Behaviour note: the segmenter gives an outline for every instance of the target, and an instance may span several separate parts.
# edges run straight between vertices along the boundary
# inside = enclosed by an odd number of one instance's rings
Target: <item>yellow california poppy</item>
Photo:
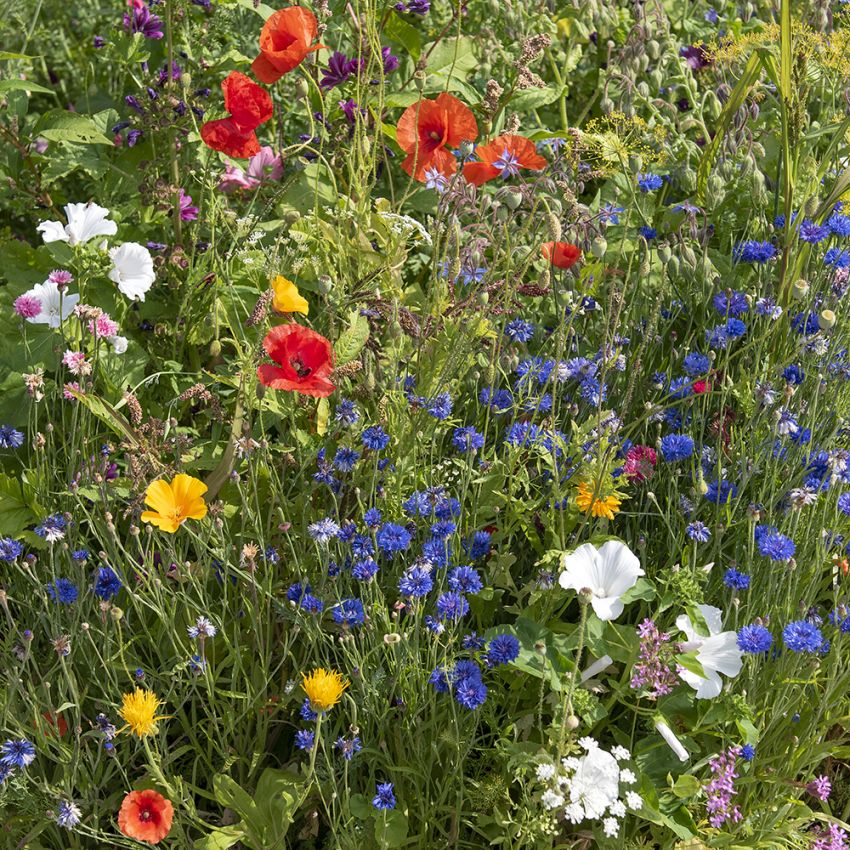
[[[301,313],[308,316],[309,310],[309,305],[306,299],[301,296],[297,287],[293,282],[282,276],[278,275],[270,282],[274,292],[272,305],[274,310],[279,313]]]
[[[136,688],[132,694],[122,694],[122,707],[118,712],[131,731],[139,738],[157,732],[157,722],[165,717],[156,715],[156,711],[162,703],[154,692]]]
[[[153,510],[143,512],[141,516],[142,521],[151,523],[167,533],[175,533],[181,524],[188,518],[201,519],[207,514],[207,506],[201,495],[207,491],[207,487],[202,481],[186,474],[182,473],[176,475],[171,483],[161,479],[154,481],[148,486],[145,496],[145,504]]]
[[[343,692],[349,684],[338,671],[327,671],[321,667],[312,671],[309,675],[303,673],[303,688],[308,697],[310,704],[314,711],[326,712],[339,702]]]
[[[594,489],[582,481],[578,486],[578,492],[575,498],[578,508],[585,513],[590,513],[595,517],[604,517],[613,521],[615,514],[620,510],[621,500],[614,493],[602,498],[600,494],[594,494]]]

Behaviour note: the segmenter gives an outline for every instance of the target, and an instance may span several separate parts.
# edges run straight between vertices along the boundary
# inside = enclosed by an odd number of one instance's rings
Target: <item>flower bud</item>
[[[810,288],[808,282],[803,279],[799,279],[792,285],[792,296],[799,300],[804,299],[808,294]]]
[[[836,320],[835,314],[832,310],[824,309],[820,314],[818,319],[819,327],[823,330],[828,330],[835,326]]]
[[[603,257],[607,249],[607,242],[603,237],[599,236],[594,238],[591,244],[591,254],[596,257],[599,258]]]

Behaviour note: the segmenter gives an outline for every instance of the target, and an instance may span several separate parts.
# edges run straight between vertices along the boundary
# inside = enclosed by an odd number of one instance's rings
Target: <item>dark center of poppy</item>
[[[441,139],[441,135],[438,131],[434,130],[433,130],[428,133],[428,134],[431,139],[435,141],[439,141]]]
[[[139,815],[139,819],[144,822],[149,822],[152,818],[152,812],[148,809],[142,809]]]
[[[305,366],[300,357],[296,355],[290,358],[289,362],[291,367],[294,369],[300,379],[304,379],[310,375],[313,370],[309,367]]]

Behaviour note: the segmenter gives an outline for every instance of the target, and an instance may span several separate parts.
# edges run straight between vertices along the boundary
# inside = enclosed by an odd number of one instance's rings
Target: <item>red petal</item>
[[[222,83],[225,107],[242,130],[249,131],[270,119],[273,113],[273,106],[271,98],[267,92],[245,75],[233,70]]]
[[[206,122],[201,129],[201,136],[205,144],[215,150],[223,152],[234,158],[248,158],[259,152],[260,146],[255,131],[244,132],[240,127],[237,122],[230,118],[217,120]]]
[[[501,172],[496,168],[485,162],[472,162],[464,165],[463,170],[463,175],[466,180],[474,185],[479,186],[499,176]]]

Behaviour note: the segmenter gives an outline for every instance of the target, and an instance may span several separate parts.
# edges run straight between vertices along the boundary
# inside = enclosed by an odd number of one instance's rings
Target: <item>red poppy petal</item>
[[[501,172],[490,164],[483,162],[466,163],[463,168],[463,175],[466,180],[474,185],[479,186],[499,176]]]
[[[254,74],[257,79],[266,84],[273,84],[283,76],[284,72],[279,70],[273,65],[262,52],[253,62],[251,67]]]
[[[475,117],[471,110],[457,98],[450,94],[444,92],[437,97],[436,103],[439,108],[445,111],[447,118],[446,139],[445,144],[455,147],[465,141],[476,141],[478,134],[478,129]]]
[[[242,130],[249,131],[270,119],[273,113],[273,106],[271,98],[267,92],[245,75],[233,70],[222,83],[225,107]]]
[[[229,118],[206,122],[201,129],[201,136],[205,144],[215,150],[220,151],[234,158],[248,158],[259,152],[260,146],[255,131],[244,132],[234,120]]]

